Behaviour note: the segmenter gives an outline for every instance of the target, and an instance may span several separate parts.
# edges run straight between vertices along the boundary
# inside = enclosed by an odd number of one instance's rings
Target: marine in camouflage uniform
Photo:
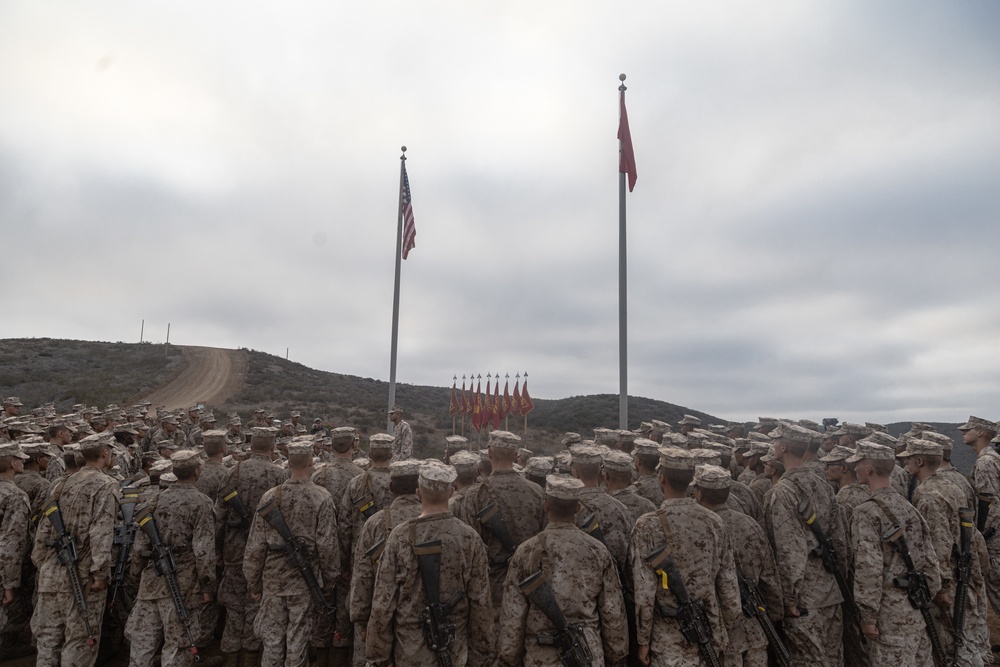
[[[227,452],[227,445],[224,431],[220,429],[202,431],[202,447],[207,458],[202,462],[198,478],[195,484],[198,490],[208,497],[214,508],[218,503],[220,492],[225,483],[229,470],[222,462]],[[198,646],[203,647],[211,642],[221,614],[221,606],[215,600],[202,606],[198,610],[198,631],[196,635]],[[217,534],[222,528],[221,516],[215,516],[214,528]],[[222,567],[218,566],[216,574],[216,580],[222,577]]]
[[[0,634],[0,654],[7,652],[8,647],[30,644],[30,632],[29,625],[32,611],[35,586],[36,570],[30,559],[30,549],[25,548],[22,552],[22,560],[21,585],[15,600],[5,608],[8,621],[7,629]],[[27,494],[29,503],[29,517],[28,530],[33,533],[51,485],[42,475],[50,458],[51,446],[45,443],[33,443],[21,445],[21,452],[28,457],[24,462],[24,469],[14,477],[14,484]]]
[[[890,476],[895,463],[895,450],[883,445],[861,441],[857,443],[857,453],[850,460],[857,463],[858,479],[870,487],[872,497],[854,509],[851,530],[851,549],[854,555],[854,597],[861,615],[862,630],[867,640],[871,667],[906,665],[929,667],[932,663],[930,644],[922,615],[909,602],[906,589],[896,586],[894,579],[906,576],[907,569],[896,547],[883,537],[894,524],[901,528],[915,567],[926,575],[930,594],[936,596],[941,586],[941,576],[929,529],[919,512],[891,487]]]
[[[666,447],[661,451],[659,475],[666,499],[657,512],[641,517],[632,532],[629,551],[636,606],[636,636],[639,663],[660,667],[695,667],[702,663],[698,646],[687,643],[675,618],[664,618],[657,610],[660,606],[677,607],[679,603],[672,590],[666,586],[664,577],[647,564],[646,559],[662,546],[669,548],[690,599],[702,601],[711,628],[713,649],[720,655],[728,644],[727,628],[733,624],[740,613],[740,600],[731,545],[725,524],[718,515],[698,505],[687,493],[694,476],[693,458],[689,452],[673,447]]]
[[[54,492],[66,530],[74,538],[78,557],[77,568],[88,607],[87,618],[98,642],[110,574],[114,527],[117,511],[118,484],[104,472],[110,467],[113,457],[110,437],[89,436],[80,442],[80,451],[87,462],[82,469],[58,482]],[[38,569],[36,588],[38,595],[31,625],[37,644],[37,666],[42,667],[72,666],[93,667],[97,657],[97,648],[88,646],[84,620],[77,608],[68,573],[59,562],[55,548],[49,545],[56,537],[51,521],[45,520],[38,524],[31,559]]]
[[[172,471],[178,480],[149,503],[153,519],[163,544],[170,548],[176,567],[176,577],[189,616],[193,634],[197,636],[196,624],[200,607],[210,602],[214,593],[216,582],[215,519],[212,501],[196,487],[202,462],[200,456],[192,450],[181,450],[172,456]],[[166,667],[186,667],[194,664],[184,626],[177,614],[165,577],[158,573],[156,561],[152,557],[152,545],[144,531],[138,530],[132,552],[132,576],[139,584],[137,597],[125,627],[125,635],[130,643],[130,667],[152,667],[157,649],[162,640],[161,666]]]
[[[634,485],[635,492],[640,496],[652,502],[655,507],[659,507],[663,500],[663,494],[660,488],[656,470],[659,460],[659,451],[660,447],[656,442],[640,438],[635,441],[635,447],[633,451],[635,462],[635,466],[639,476]]]
[[[589,527],[585,524],[592,515],[597,523],[597,528],[592,536],[596,537],[599,530],[601,540],[607,547],[619,568],[623,568],[626,562],[629,534],[634,523],[626,507],[607,493],[600,485],[603,460],[600,448],[584,445],[574,445],[571,449],[572,462],[571,467],[572,475],[582,481],[584,486],[579,495],[580,510],[577,515],[577,525],[586,531]]]
[[[490,582],[495,621],[499,618],[500,607],[510,554],[506,552],[500,540],[480,522],[477,514],[492,503],[495,504],[515,547],[541,531],[544,519],[543,492],[537,485],[524,479],[512,468],[521,440],[517,435],[506,431],[496,430],[490,433],[487,450],[493,473],[478,486],[472,488],[466,493],[461,519],[478,532],[485,544],[490,564]]]
[[[355,624],[356,634],[354,649],[354,666],[364,667],[365,651],[363,637],[369,621],[376,572],[386,538],[394,527],[421,514],[421,506],[416,494],[420,464],[416,459],[402,460],[390,463],[390,492],[393,498],[391,503],[367,520],[354,545],[353,569],[350,573],[350,586],[349,607],[350,621]]]
[[[394,441],[393,442],[393,460],[404,460],[412,458],[413,452],[413,441],[412,430],[409,424],[402,419],[403,412],[401,408],[397,406],[393,406],[389,413],[390,418],[394,425],[393,430]]]
[[[3,590],[3,601],[0,607],[0,634],[6,631],[8,622],[7,611],[21,593],[23,556],[27,550],[30,512],[28,495],[13,483],[14,476],[23,468],[23,460],[28,458],[15,443],[0,444],[0,541],[4,545],[0,552],[0,586]],[[0,660],[8,657],[5,652],[0,654]]]
[[[784,610],[784,626],[789,652],[795,665],[823,665],[837,667],[843,664],[843,617],[841,607],[843,598],[833,575],[824,569],[821,559],[815,555],[817,540],[799,513],[799,505],[806,498],[810,502],[820,527],[833,542],[842,564],[846,562],[845,532],[840,511],[836,504],[833,489],[827,481],[803,466],[803,457],[813,437],[812,432],[800,426],[782,423],[773,431],[775,460],[785,466],[786,471],[766,495],[763,513],[764,527],[773,550],[781,582]]]
[[[555,635],[555,625],[523,593],[519,584],[540,570],[544,572],[554,598],[569,624],[581,627],[583,638],[593,655],[593,666],[623,664],[628,651],[628,633],[623,596],[616,565],[605,546],[576,527],[574,520],[583,483],[578,480],[559,475],[550,475],[545,490],[545,505],[548,521],[544,530],[521,545],[512,559],[505,585],[498,634],[498,666],[540,667],[561,664],[552,639]]]
[[[759,524],[751,517],[726,507],[725,502],[732,483],[731,476],[728,470],[702,465],[696,471],[693,483],[696,503],[713,511],[724,521],[733,550],[735,564],[743,578],[758,589],[765,603],[771,621],[776,623],[782,619],[782,595],[773,556],[765,535]],[[767,639],[757,620],[740,613],[734,622],[727,627],[729,643],[725,650],[725,667],[767,667]]]
[[[467,451],[461,451],[450,455],[450,463],[456,470],[457,476],[454,484],[455,492],[449,501],[449,508],[456,517],[460,517],[462,513],[461,507],[464,502],[464,498],[469,489],[477,484],[479,469],[479,457]]]
[[[344,531],[338,529],[338,544],[341,561],[340,572],[336,586],[336,619],[333,623],[323,614],[317,614],[313,643],[320,651],[320,659],[324,649],[331,650],[333,657],[328,659],[331,665],[347,665],[350,661],[350,649],[353,639],[353,632],[349,612],[349,598],[352,543],[343,541]],[[351,480],[362,474],[363,470],[352,462],[352,456],[357,448],[357,430],[350,427],[339,427],[331,430],[331,447],[333,451],[331,460],[317,469],[312,478],[314,483],[328,490],[334,500],[338,514],[338,522],[344,521],[340,512],[344,495]],[[320,661],[320,667],[325,667]]]
[[[959,509],[964,506],[964,495],[960,489],[938,473],[942,452],[940,444],[928,440],[909,438],[904,451],[896,455],[903,462],[906,470],[918,483],[913,493],[912,503],[929,527],[929,536],[936,556],[941,577],[941,590],[933,608],[943,638],[948,645],[947,650],[952,653],[953,632],[945,632],[944,628],[950,629],[957,585],[956,575],[957,555],[960,551],[961,534]],[[965,667],[980,667],[983,663],[983,654],[989,651],[988,631],[985,624],[985,617],[980,617],[979,610],[982,599],[980,590],[970,582],[966,603],[964,633],[956,657],[956,664]],[[973,579],[983,580],[973,557]],[[975,533],[974,538],[981,539],[981,535]]]
[[[337,536],[337,521],[333,498],[326,489],[313,483],[309,477],[314,452],[311,442],[302,442],[289,445],[289,466],[291,478],[279,486],[268,490],[260,501],[247,542],[243,568],[250,598],[261,603],[254,623],[254,631],[262,642],[261,667],[304,666],[308,664],[308,648],[313,626],[315,602],[302,574],[288,563],[286,544],[278,532],[260,514],[273,501],[280,510],[290,532],[301,544],[324,597],[330,601],[339,575],[341,561]]]
[[[629,534],[638,519],[642,515],[656,510],[656,506],[649,500],[639,495],[634,487],[630,485],[631,473],[634,469],[633,457],[623,452],[612,452],[604,457],[603,468],[604,485],[608,494],[627,508],[630,519]]]
[[[254,634],[254,621],[260,604],[248,595],[243,568],[247,537],[243,530],[239,514],[221,498],[217,502],[216,511],[224,520],[223,555],[224,570],[219,588],[218,601],[226,610],[225,622],[220,647],[223,653],[231,654],[244,653],[243,660],[249,663],[255,660],[261,646],[259,638]],[[236,481],[236,489],[246,511],[251,515],[266,491],[282,483],[286,478],[286,472],[272,463],[271,456],[274,445],[276,430],[271,427],[258,427],[253,430],[251,442],[251,457],[231,468],[225,482]]]
[[[437,461],[425,461],[420,467],[419,492],[422,508],[420,516],[397,526],[388,536],[376,578],[367,632],[366,659],[377,667],[392,664],[396,667],[424,667],[437,663],[435,654],[428,646],[422,620],[428,602],[416,552],[419,545],[440,540],[440,601],[442,605],[459,597],[446,619],[455,626],[455,638],[447,647],[450,664],[456,667],[485,667],[491,664],[494,641],[494,631],[486,549],[478,534],[449,511],[448,502],[455,476],[454,469]]]
[[[994,422],[971,415],[968,422],[959,428],[963,433],[964,442],[976,452],[977,457],[971,472],[971,482],[977,496],[976,513],[977,526],[982,525],[982,530],[987,546],[991,564],[986,584],[988,597],[994,612],[1000,613],[1000,534],[1000,464],[1000,455],[990,444],[990,440],[997,436],[998,428]],[[978,504],[984,501],[993,505],[984,519]]]

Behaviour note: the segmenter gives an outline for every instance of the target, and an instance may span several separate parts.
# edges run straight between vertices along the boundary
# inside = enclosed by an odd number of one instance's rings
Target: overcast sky
[[[143,318],[147,340],[182,344],[258,348],[324,370],[388,379],[400,146],[406,144],[418,244],[403,264],[398,381],[449,386],[454,374],[529,371],[532,395],[543,398],[618,391],[618,73],[628,73],[626,98],[638,169],[638,184],[628,197],[630,393],[677,403],[734,420],[767,415],[878,421],[1000,418],[1000,38],[1000,2],[948,2],[745,2],[413,1],[257,3],[253,2],[5,2],[0,7],[0,284],[5,286],[0,336],[138,341]]]

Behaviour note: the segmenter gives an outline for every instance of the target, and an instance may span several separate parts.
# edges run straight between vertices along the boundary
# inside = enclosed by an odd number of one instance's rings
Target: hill
[[[162,396],[164,385],[176,386],[202,359],[199,352],[210,348],[191,348],[159,344],[109,343],[38,338],[0,340],[0,395],[17,395],[28,407],[53,402],[59,412],[69,412],[74,402],[102,406],[112,403],[127,405],[146,397]],[[354,426],[365,434],[385,430],[388,382],[357,376],[321,371],[263,352],[244,349],[233,353],[240,361],[221,404],[210,404],[222,422],[227,414],[235,411],[248,421],[257,407],[264,407],[283,418],[292,410],[300,410],[305,418],[322,417],[324,422]],[[534,399],[536,409],[529,415],[526,435],[522,418],[510,418],[505,427],[524,436],[526,446],[537,452],[553,453],[563,432],[578,431],[586,435],[595,427],[618,428],[618,396],[613,393],[554,399]],[[445,436],[452,434],[452,420],[448,415],[450,388],[397,383],[396,402],[406,410],[406,418],[413,426],[417,456],[441,455]],[[640,422],[658,419],[674,423],[687,413],[700,417],[705,425],[729,421],[688,407],[642,397],[629,397],[629,427],[636,428]],[[974,460],[973,451],[961,444],[955,424],[935,424],[939,431],[955,437],[954,461],[958,469],[968,473]],[[207,399],[201,394],[184,397],[173,391],[177,406]],[[887,425],[890,433],[897,435],[910,429],[910,421]],[[485,443],[466,422],[464,434],[474,442]],[[456,430],[461,431],[461,420],[456,420]]]

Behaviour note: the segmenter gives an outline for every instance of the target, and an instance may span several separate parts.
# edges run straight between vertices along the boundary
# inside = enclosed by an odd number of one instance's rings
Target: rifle
[[[973,510],[964,507],[959,509],[960,525],[959,556],[956,571],[956,590],[953,614],[953,625],[955,636],[955,647],[956,655],[963,640],[967,594],[971,582],[972,570],[971,535],[973,527]]]
[[[766,606],[757,586],[751,581],[745,578],[738,567],[736,573],[741,596],[741,606],[743,614],[750,618],[756,618],[764,633],[781,667],[792,667],[791,657],[777,632],[768,615]]]
[[[824,533],[818,521],[810,499],[804,496],[798,507],[799,513],[816,539],[819,545],[813,554],[821,557],[824,569],[833,575],[844,600],[843,604],[848,615],[857,628],[861,644],[866,646],[866,639],[861,630],[862,623],[860,612],[853,598],[853,591],[847,582],[842,570],[838,556],[831,539]]]
[[[447,603],[440,603],[440,571],[442,544],[440,540],[414,545],[413,551],[416,556],[428,604],[420,615],[426,644],[436,655],[439,667],[452,667],[451,658],[448,646],[456,637],[456,625],[448,621],[448,617],[464,596],[464,591],[459,588]]]
[[[365,554],[366,557],[370,559],[373,565],[377,565],[380,560],[385,548],[387,538],[383,538],[369,549]]]
[[[593,662],[593,654],[586,640],[581,624],[570,625],[559,606],[544,571],[540,570],[518,584],[521,591],[546,617],[555,626],[555,634],[551,636],[538,634],[539,645],[552,645],[559,651],[559,657],[564,667],[590,667]]]
[[[358,498],[351,500],[354,507],[362,516],[365,521],[376,513],[379,509],[376,505],[375,498],[371,490],[369,480],[366,476],[364,483],[365,493]]]
[[[219,494],[226,505],[234,510],[239,518],[238,526],[245,536],[248,535],[251,524],[251,517],[242,501],[237,489],[238,479],[234,471],[229,482],[220,490]]]
[[[177,578],[176,566],[171,548],[163,543],[152,514],[152,509],[148,503],[144,503],[136,512],[135,521],[139,528],[143,530],[150,542],[156,573],[165,579],[177,616],[184,628],[188,642],[187,650],[191,653],[193,660],[199,663],[201,659],[190,626],[191,622]]]
[[[894,546],[904,561],[907,571],[903,577],[897,577],[893,579],[893,585],[906,590],[909,601],[914,608],[920,611],[925,623],[932,646],[932,650],[936,661],[940,667],[949,667],[953,664],[948,658],[930,607],[932,602],[926,576],[923,572],[916,569],[904,537],[904,531],[900,524],[893,524],[882,537]]]
[[[713,635],[703,601],[697,599],[693,600],[689,597],[682,577],[670,553],[668,545],[665,544],[645,557],[644,561],[660,577],[663,589],[671,591],[678,603],[678,607],[669,607],[660,604],[656,604],[656,610],[662,617],[676,619],[682,634],[689,644],[697,645],[700,654],[709,667],[720,667],[718,656],[712,644]]]
[[[503,517],[495,503],[491,502],[476,513],[476,517],[482,526],[486,528],[501,544],[503,551],[498,557],[490,557],[490,565],[506,565],[515,552],[516,547],[508,531]]]
[[[132,548],[138,527],[133,520],[133,516],[139,493],[137,488],[129,486],[123,489],[123,496],[119,504],[123,522],[115,526],[113,543],[119,547],[113,574],[111,590],[109,596],[109,608],[114,608],[119,592],[124,584]]]
[[[58,503],[58,496],[54,496],[49,502],[43,513],[49,520],[54,530],[56,538],[52,540],[47,540],[46,544],[55,548],[58,562],[65,567],[69,577],[77,609],[83,620],[87,634],[86,642],[92,649],[96,644],[96,638],[89,620],[87,603],[77,567],[79,558],[74,538],[67,532]]]
[[[986,526],[990,509],[993,501],[993,494],[989,493],[978,493],[977,498],[978,504],[976,516],[976,527],[984,536],[987,540],[992,537],[995,530],[994,528],[987,529]]]
[[[580,527],[587,534],[605,544],[604,536],[597,519],[596,512],[594,512],[584,518],[583,523]]]
[[[335,607],[329,603],[325,597],[313,571],[305,548],[299,539],[292,534],[283,517],[277,498],[272,498],[267,504],[257,510],[260,515],[277,531],[285,544],[281,545],[268,545],[269,550],[286,552],[287,561],[294,569],[298,570],[319,610],[331,619],[335,618],[336,612]]]

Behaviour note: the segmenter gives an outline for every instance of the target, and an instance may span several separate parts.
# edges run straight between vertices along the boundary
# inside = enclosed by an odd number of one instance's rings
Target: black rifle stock
[[[657,604],[656,611],[665,618],[675,619],[678,623],[680,631],[689,644],[696,645],[702,657],[710,667],[720,667],[719,659],[712,642],[713,635],[703,601],[690,598],[682,577],[670,553],[669,546],[665,544],[645,557],[644,561],[659,577],[663,588],[673,593],[679,606],[673,607]]]
[[[495,536],[501,544],[503,551],[498,557],[490,557],[491,565],[505,565],[514,554],[516,547],[505,523],[503,516],[494,502],[490,503],[477,512],[476,516],[480,523]]]
[[[53,498],[48,503],[43,513],[52,525],[56,538],[46,543],[55,548],[58,561],[66,570],[68,574],[77,609],[83,620],[87,634],[86,644],[93,648],[96,644],[96,638],[90,623],[88,615],[89,611],[82,584],[77,567],[79,559],[74,538],[67,532],[57,500]]]
[[[518,584],[521,591],[546,617],[554,625],[555,633],[552,637],[538,635],[539,644],[555,646],[564,667],[590,667],[593,662],[593,655],[581,626],[569,623],[558,604],[544,571],[540,570]]]
[[[257,511],[263,519],[274,528],[285,543],[280,549],[286,553],[287,562],[300,573],[313,599],[320,611],[333,620],[337,612],[324,595],[310,563],[308,555],[300,540],[293,535],[284,519],[277,501],[273,499]]]
[[[580,527],[584,532],[605,544],[604,534],[600,527],[596,512],[593,512],[585,517]]]
[[[987,523],[989,514],[993,500],[993,494],[989,493],[977,493],[977,501],[976,528],[983,534],[985,539],[990,539],[995,531],[993,528],[987,529]]]
[[[222,488],[219,493],[224,503],[234,511],[238,517],[240,530],[246,535],[249,533],[252,519],[238,492],[238,479],[234,478]]]
[[[862,625],[860,612],[855,602],[852,589],[847,582],[836,551],[831,539],[824,533],[818,521],[810,499],[806,497],[799,502],[798,510],[800,515],[816,539],[819,545],[818,550],[824,569],[833,575],[844,600],[843,604],[857,630],[862,645],[866,645],[866,639],[861,630]]]
[[[131,552],[138,526],[134,523],[134,511],[138,501],[139,491],[134,487],[124,487],[123,496],[119,503],[123,522],[115,526],[114,543],[119,548],[113,572],[111,590],[109,596],[109,607],[113,609],[117,601],[118,595],[124,584],[129,565]]]
[[[774,654],[781,667],[792,667],[791,657],[786,647],[778,634],[767,613],[767,609],[763,599],[756,585],[745,577],[737,567],[737,577],[741,595],[741,605],[744,616],[756,619],[761,627]]]
[[[952,619],[955,635],[955,644],[956,654],[963,640],[967,597],[967,593],[971,582],[972,568],[971,534],[974,527],[973,521],[974,515],[972,508],[959,508],[960,526],[960,537],[958,561],[956,569],[956,592]]]
[[[193,660],[197,662],[201,660],[191,629],[191,621],[177,577],[176,566],[171,548],[163,543],[153,517],[152,510],[147,502],[136,510],[135,522],[148,538],[150,542],[154,564],[157,575],[164,578],[179,620],[184,628],[188,642],[187,650],[191,653]]]
[[[903,577],[898,577],[893,580],[894,585],[906,590],[908,599],[912,606],[920,612],[925,622],[928,635],[931,641],[933,654],[939,667],[948,667],[953,664],[947,655],[931,610],[932,601],[926,576],[923,572],[916,569],[904,537],[904,529],[896,523],[885,532],[883,538],[895,547],[903,560],[907,571]]]
[[[440,540],[430,542],[414,545],[413,551],[418,560],[418,565],[428,604],[421,616],[425,640],[428,646],[435,653],[439,667],[452,667],[451,656],[448,647],[456,637],[456,626],[447,619],[458,603],[464,596],[464,592],[460,588],[447,603],[440,602],[440,572],[442,545]]]

